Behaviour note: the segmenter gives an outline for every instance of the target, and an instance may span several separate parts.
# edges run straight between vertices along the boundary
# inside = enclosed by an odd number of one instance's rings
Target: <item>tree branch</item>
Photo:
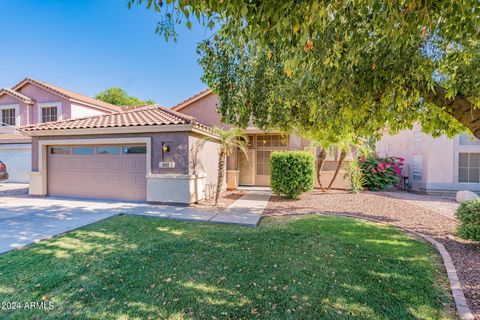
[[[462,95],[458,94],[452,99],[445,98],[447,91],[443,87],[436,85],[431,95],[426,97],[428,101],[435,104],[440,107],[447,107],[446,112],[463,124],[466,127],[474,134],[474,136],[480,139],[480,109],[475,107],[467,98]]]

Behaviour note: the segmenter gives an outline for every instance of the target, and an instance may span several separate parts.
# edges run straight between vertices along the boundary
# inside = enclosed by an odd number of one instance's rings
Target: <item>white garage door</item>
[[[23,183],[28,183],[29,179],[29,173],[31,170],[31,144],[6,144],[4,145],[0,145],[0,160],[7,166],[7,170],[9,174],[8,182]]]
[[[47,188],[49,196],[61,196],[96,199],[135,201],[146,201],[146,147],[142,145],[99,145],[97,146],[51,146],[48,151],[47,168]]]

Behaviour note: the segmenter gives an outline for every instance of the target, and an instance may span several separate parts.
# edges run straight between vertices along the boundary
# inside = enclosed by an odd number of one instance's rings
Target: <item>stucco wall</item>
[[[105,135],[98,134],[96,135],[69,136],[60,136],[34,137],[32,140],[32,171],[38,171],[38,140],[58,140],[71,139],[71,144],[74,145],[76,139],[97,139],[147,137],[152,137],[152,173],[157,174],[189,174],[188,141],[189,132],[176,132],[174,133],[162,133],[140,134],[127,134]],[[171,153],[175,162],[175,168],[159,168],[159,162],[162,161],[162,142],[168,142],[171,147]],[[115,143],[114,139],[111,143]]]
[[[69,100],[53,94],[32,84],[27,84],[19,90],[20,93],[29,97],[36,101],[33,106],[30,110],[30,123],[32,124],[38,122],[39,112],[39,104],[49,102],[61,102],[61,114],[59,114],[61,119],[69,119],[71,115],[71,104]]]
[[[436,138],[422,132],[420,125],[416,125],[410,130],[404,130],[394,135],[385,135],[376,143],[377,154],[381,156],[396,156],[405,158],[405,162],[408,166],[408,170],[405,170],[409,177],[409,183],[414,191],[434,193],[432,192],[441,192],[450,193],[456,190],[476,190],[480,189],[479,184],[470,184],[458,183],[457,171],[458,169],[458,152],[465,150],[465,146],[458,146],[458,137],[450,138],[443,136]],[[421,179],[414,177],[413,171],[415,166],[421,163],[422,172]],[[473,152],[480,152],[480,146],[468,146],[471,153],[474,148]]]
[[[71,118],[77,118],[89,116],[100,115],[105,113],[105,112],[94,109],[80,105],[81,104],[73,104],[72,102],[71,107]]]
[[[206,140],[202,137],[196,134],[194,134],[189,137],[190,163],[190,174],[206,174],[205,180],[206,184],[216,184],[218,177],[218,158],[219,144],[213,141]],[[225,183],[224,179],[224,188],[226,188]],[[226,178],[226,174],[224,174],[225,180]]]
[[[220,115],[216,109],[219,102],[218,96],[214,94],[210,94],[190,104],[186,107],[177,111],[194,117],[198,120],[198,121],[206,125],[211,126],[216,126],[229,127],[222,124]]]

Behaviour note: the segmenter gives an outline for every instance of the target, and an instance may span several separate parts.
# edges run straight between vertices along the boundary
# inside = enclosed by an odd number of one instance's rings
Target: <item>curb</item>
[[[450,255],[443,244],[424,234],[408,229],[396,224],[374,219],[345,214],[335,214],[333,215],[352,218],[390,225],[414,235],[421,237],[427,241],[435,247],[442,257],[449,281],[457,312],[462,320],[473,320],[474,317],[468,305],[452,259]]]
[[[0,197],[7,197],[20,195],[24,195],[28,194],[29,190],[28,186],[27,188],[14,189],[8,190],[0,191]]]

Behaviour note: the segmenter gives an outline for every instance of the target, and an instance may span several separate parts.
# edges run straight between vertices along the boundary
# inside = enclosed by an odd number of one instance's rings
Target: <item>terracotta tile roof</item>
[[[6,88],[2,88],[1,90],[0,88],[0,96],[4,94],[8,95],[21,101],[28,104],[32,104],[35,102],[31,98],[24,95],[20,93],[10,89]]]
[[[179,103],[171,108],[173,110],[178,111],[189,105],[191,103],[199,99],[212,93],[211,89],[207,88],[208,89],[203,90],[195,95]]]
[[[12,87],[12,91],[17,91],[25,85],[29,83],[35,85],[55,94],[71,100],[74,100],[95,106],[112,111],[122,111],[121,107],[110,104],[72,91],[53,85],[37,80],[30,78],[26,78]]]
[[[25,132],[34,131],[57,130],[68,129],[84,129],[103,128],[124,127],[145,126],[172,125],[191,124],[204,129],[208,129],[209,127],[199,123],[196,118],[156,105],[150,105],[127,110],[115,113],[66,120],[54,122],[37,124],[22,127],[17,130]]]

